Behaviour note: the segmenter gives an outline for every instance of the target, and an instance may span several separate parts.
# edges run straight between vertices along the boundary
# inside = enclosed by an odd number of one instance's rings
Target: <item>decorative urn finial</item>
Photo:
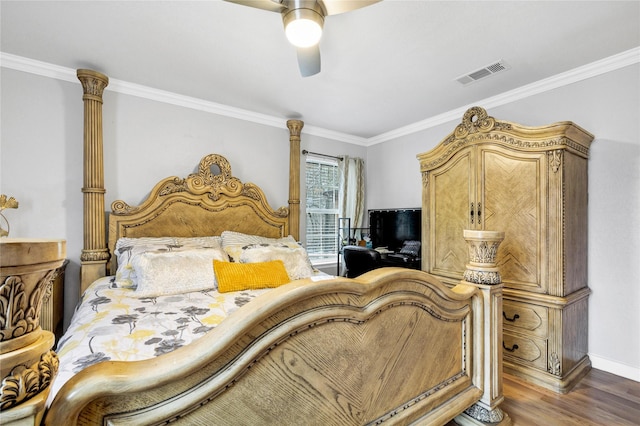
[[[2,213],[2,211],[8,208],[17,209],[19,205],[18,201],[13,197],[8,197],[4,194],[0,194],[0,216],[6,224],[6,228],[5,230],[0,223],[0,237],[5,237],[9,235],[10,230],[10,226],[8,221],[6,217]]]

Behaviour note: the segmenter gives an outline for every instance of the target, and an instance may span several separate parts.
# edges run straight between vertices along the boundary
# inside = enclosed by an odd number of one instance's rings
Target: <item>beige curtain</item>
[[[364,167],[364,160],[360,158],[351,158],[345,155],[340,163],[340,184],[339,213],[341,218],[351,218],[351,228],[361,228],[364,222],[365,196]],[[362,239],[361,231],[356,231],[354,236],[358,240]]]

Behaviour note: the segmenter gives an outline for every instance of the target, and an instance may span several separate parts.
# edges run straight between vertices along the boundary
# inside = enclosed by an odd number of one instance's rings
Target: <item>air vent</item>
[[[507,70],[512,67],[503,60],[501,60],[484,67],[469,73],[456,78],[456,80],[463,85],[467,85],[479,80],[500,72]]]

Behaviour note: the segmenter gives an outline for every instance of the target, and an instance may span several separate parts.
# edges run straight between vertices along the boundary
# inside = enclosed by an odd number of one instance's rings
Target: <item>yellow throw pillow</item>
[[[222,293],[225,292],[240,291],[250,289],[274,288],[286,283],[290,282],[290,280],[282,260],[277,260],[264,262],[252,263],[222,262],[217,260],[213,260],[213,266],[218,285],[218,291]]]

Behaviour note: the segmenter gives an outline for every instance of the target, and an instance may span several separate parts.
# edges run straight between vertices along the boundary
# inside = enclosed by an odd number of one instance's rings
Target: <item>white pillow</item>
[[[213,260],[228,261],[226,254],[220,249],[205,248],[173,252],[149,252],[143,253],[133,259],[133,265],[137,278],[137,286],[135,292],[136,297],[154,297],[213,289],[217,287],[213,266]]]
[[[291,280],[306,278],[310,277],[314,271],[305,249],[299,246],[293,248],[283,244],[277,243],[275,244],[256,244],[243,247],[239,259],[239,263],[251,263],[281,260],[284,264],[286,270]]]
[[[215,248],[222,249],[222,240],[221,236],[206,236],[204,237],[175,237],[176,245],[181,246],[180,250],[181,249],[196,248]]]
[[[136,271],[133,266],[134,260],[143,253],[152,252],[158,253],[167,252],[173,252],[197,248],[222,248],[221,244],[222,240],[220,236],[212,236],[210,237],[149,237],[131,238],[125,237],[118,239],[114,250],[117,261],[117,268],[116,272],[115,283],[118,287],[127,288],[136,288],[137,282]]]
[[[221,233],[222,241],[222,246],[226,253],[230,256],[232,261],[239,261],[242,250],[243,247],[258,244],[282,244],[292,248],[297,248],[301,247],[295,239],[290,235],[286,237],[278,238],[271,238],[255,235],[245,234],[233,231],[225,231]]]

